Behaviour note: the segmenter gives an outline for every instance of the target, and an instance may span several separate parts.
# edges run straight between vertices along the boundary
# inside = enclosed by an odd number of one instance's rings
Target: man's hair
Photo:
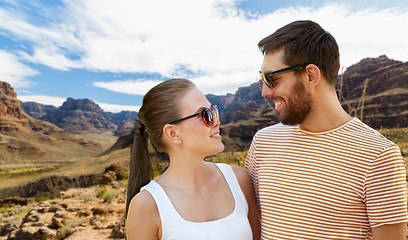
[[[312,21],[307,20],[303,21],[297,21],[287,24],[259,42],[258,46],[264,55],[282,49],[284,50],[284,63],[290,66],[300,64],[312,63],[318,66],[321,70],[323,75],[331,85],[335,86],[340,65],[339,58],[339,51],[337,43],[333,36],[328,32],[323,29],[320,25]]]

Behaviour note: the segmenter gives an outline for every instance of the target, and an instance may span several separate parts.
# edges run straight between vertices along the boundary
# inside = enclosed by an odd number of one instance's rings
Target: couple
[[[203,162],[204,157],[223,151],[224,147],[219,134],[218,106],[212,106],[206,98],[190,81],[183,79],[173,79],[157,85],[145,95],[136,126],[130,168],[127,202],[127,239],[221,239],[225,240],[274,239],[405,239],[407,216],[407,197],[405,165],[398,147],[359,120],[348,115],[342,108],[337,98],[335,87],[339,66],[339,51],[335,39],[317,24],[310,21],[296,21],[287,25],[260,41],[258,45],[265,57],[260,72],[263,83],[262,96],[273,100],[281,123],[259,130],[254,137],[245,162],[245,169],[233,166]],[[170,158],[170,167],[155,181],[150,181],[152,169],[148,152],[148,138],[157,152],[167,152]]]

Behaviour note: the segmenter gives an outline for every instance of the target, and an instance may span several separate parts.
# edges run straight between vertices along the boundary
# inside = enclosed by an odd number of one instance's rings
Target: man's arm
[[[257,206],[260,207],[259,197],[258,186],[258,172],[257,168],[256,151],[256,135],[254,136],[247,154],[245,162],[244,167],[248,172],[250,175],[251,180],[255,194]]]
[[[388,224],[373,228],[372,231],[373,236],[373,240],[406,240],[407,224],[405,223],[400,223],[398,224]]]
[[[408,220],[407,207],[407,187],[405,163],[403,158],[397,145],[392,145],[381,152],[372,162],[365,181],[365,201],[370,224],[372,228],[373,239],[377,240],[390,239],[406,239],[407,224]]]

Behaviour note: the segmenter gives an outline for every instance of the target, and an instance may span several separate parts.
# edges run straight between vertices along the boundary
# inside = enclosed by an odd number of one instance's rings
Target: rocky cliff
[[[24,120],[28,119],[28,117],[21,106],[20,102],[18,101],[17,96],[13,88],[8,83],[0,81],[0,117],[16,118],[17,119]]]
[[[67,98],[63,105],[56,110],[52,111],[41,117],[42,120],[50,122],[69,132],[74,133],[79,133],[84,131],[89,132],[98,132],[108,130],[114,130],[117,126],[112,123],[110,116],[105,113],[96,103],[88,99],[79,99]]]
[[[0,81],[0,164],[22,162],[26,160],[34,161],[37,159],[40,161],[46,161],[54,157],[58,157],[62,162],[67,156],[67,149],[69,149],[80,152],[84,149],[93,148],[101,148],[100,144],[79,137],[71,134],[56,126],[48,122],[35,119],[28,115],[22,107],[13,88],[8,83]]]
[[[354,65],[349,67],[339,79],[337,86],[340,98],[344,108],[351,114],[360,118],[370,126],[376,128],[387,128],[408,127],[408,62],[397,61],[390,59],[384,55],[377,58],[367,58]]]
[[[133,129],[133,124],[137,117],[137,112],[131,111],[122,111],[119,113],[104,112],[100,107],[100,106],[90,99],[80,99],[68,98],[61,107],[50,106],[32,102],[23,102],[22,105],[27,113],[31,116],[54,124],[67,131],[73,133],[78,133],[87,132],[96,133],[104,131],[113,131],[117,136],[130,131]]]
[[[116,130],[113,131],[114,135],[116,136],[120,136],[124,134],[128,133],[134,129],[134,125],[138,115],[138,113],[134,111],[122,111],[118,113],[109,113],[114,124],[118,126]]]
[[[21,104],[27,114],[35,118],[39,119],[50,112],[58,110],[57,109],[57,108],[51,105],[44,105],[39,103],[33,102],[21,102]]]

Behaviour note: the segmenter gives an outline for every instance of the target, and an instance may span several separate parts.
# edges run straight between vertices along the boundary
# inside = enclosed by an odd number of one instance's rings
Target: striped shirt
[[[398,146],[356,118],[353,119],[341,126],[328,131],[315,133],[303,130],[298,126],[289,126],[278,124],[262,129],[255,134],[244,165],[250,173],[261,210],[262,226],[262,239],[372,239],[371,228],[387,224],[403,223],[408,221],[407,210],[407,193],[405,165]]]

